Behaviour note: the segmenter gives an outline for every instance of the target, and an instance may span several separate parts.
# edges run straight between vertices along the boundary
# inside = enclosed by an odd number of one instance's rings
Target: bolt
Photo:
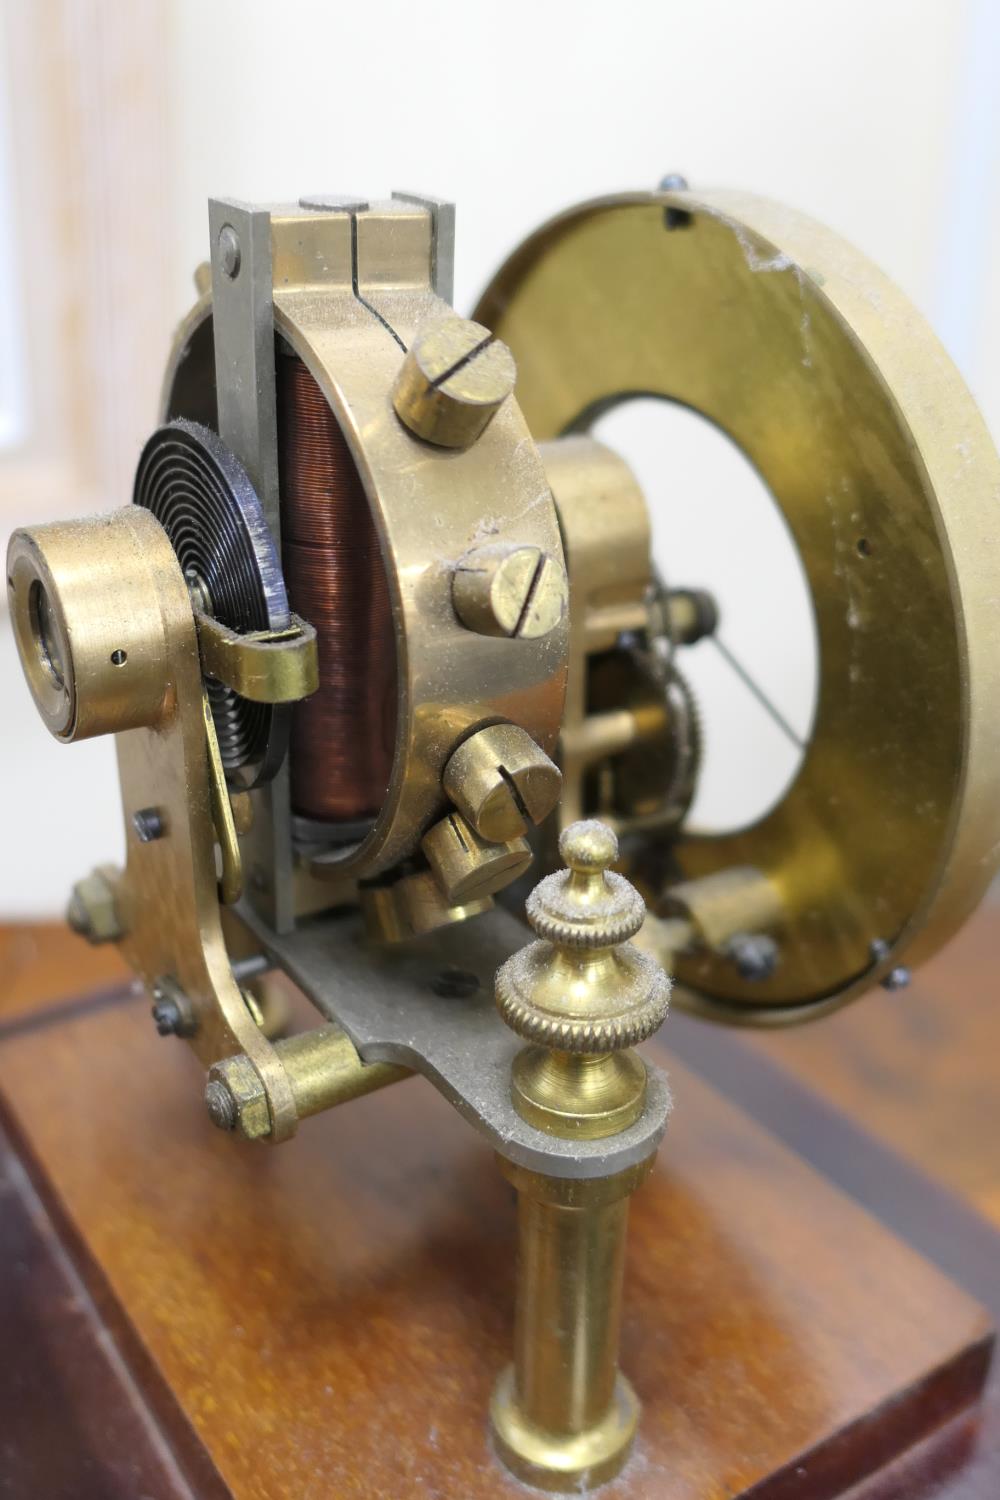
[[[537,547],[496,544],[476,549],[461,559],[453,575],[452,598],[456,613],[467,628],[483,635],[525,639],[538,639],[550,633],[564,619],[568,602],[568,586],[565,572],[561,564]]]
[[[271,1122],[266,1092],[260,1076],[247,1056],[239,1054],[212,1065],[206,1086],[205,1099],[210,1119],[221,1129],[237,1129],[244,1138],[250,1140],[263,1138],[271,1133]]]
[[[235,1129],[239,1115],[238,1106],[231,1092],[221,1080],[212,1079],[206,1084],[205,1095],[205,1102],[211,1122],[219,1129],[230,1131]]]
[[[879,982],[881,986],[888,991],[896,991],[907,987],[911,979],[911,972],[909,968],[901,964],[892,968]],[[870,944],[869,951],[873,963],[878,964],[882,962],[889,956],[891,949],[891,944],[884,939],[876,938]]]
[[[673,589],[666,595],[666,606],[670,632],[673,640],[681,645],[690,646],[715,633],[719,622],[719,612],[717,603],[712,594],[705,590],[697,589]]]
[[[190,1037],[196,1031],[197,1025],[192,1005],[187,995],[172,978],[165,976],[156,980],[152,988],[152,1004],[151,1012],[158,1034],[164,1036]]]
[[[158,1034],[162,1036],[176,1035],[180,1034],[182,1026],[182,1018],[179,1006],[173,999],[163,998],[154,1002],[151,1012]]]
[[[413,434],[437,446],[465,449],[478,440],[514,387],[517,369],[509,349],[482,326],[451,314],[419,330],[401,366],[393,392],[393,405],[398,417]]]
[[[519,837],[533,824],[541,824],[558,801],[562,778],[557,767],[524,729],[514,724],[496,724],[479,731],[460,744],[446,763],[441,784],[446,795],[481,838],[500,843]]]
[[[762,933],[737,933],[728,940],[723,951],[734,964],[740,977],[749,982],[760,982],[771,977],[778,965],[779,951],[777,943],[770,935]]]
[[[218,248],[220,265],[225,275],[231,279],[235,279],[239,273],[241,262],[241,248],[239,238],[233,226],[227,223],[222,226],[218,238]]]
[[[136,811],[132,816],[132,825],[140,842],[144,844],[155,841],[162,837],[165,831],[165,825],[161,814],[157,808],[144,808]]]
[[[664,212],[664,219],[665,227],[670,230],[689,227],[691,220],[691,215],[683,210],[672,207],[667,207]],[[678,173],[670,173],[661,179],[658,186],[659,192],[682,192],[689,190],[689,183],[683,175]]]

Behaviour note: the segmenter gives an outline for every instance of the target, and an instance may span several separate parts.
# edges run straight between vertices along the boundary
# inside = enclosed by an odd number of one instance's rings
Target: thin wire
[[[805,749],[805,743],[796,733],[781,713],[717,634],[713,634],[708,637],[774,722],[799,750]]]

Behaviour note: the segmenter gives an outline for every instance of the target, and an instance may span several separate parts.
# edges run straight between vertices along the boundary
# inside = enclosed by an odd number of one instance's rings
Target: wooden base
[[[515,1206],[488,1149],[422,1079],[408,1082],[303,1125],[297,1140],[280,1148],[245,1145],[214,1132],[200,1104],[201,1072],[183,1045],[156,1037],[144,1001],[118,995],[48,1010],[0,1026],[0,1104],[19,1159],[9,1163],[0,1287],[0,1325],[16,1329],[0,1367],[0,1452],[24,1495],[198,1497],[497,1496],[522,1494],[489,1449],[486,1415],[492,1380],[510,1356]],[[677,1108],[652,1177],[634,1199],[621,1360],[644,1406],[637,1452],[606,1498],[832,1497],[933,1435],[977,1400],[993,1343],[988,1318],[968,1295],[692,1070],[668,1062]]]

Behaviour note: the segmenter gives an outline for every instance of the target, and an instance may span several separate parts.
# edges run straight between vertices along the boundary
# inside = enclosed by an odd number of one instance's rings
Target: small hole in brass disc
[[[124,649],[118,648],[111,653],[110,658],[111,663],[117,667],[125,664],[127,660],[127,653]]]

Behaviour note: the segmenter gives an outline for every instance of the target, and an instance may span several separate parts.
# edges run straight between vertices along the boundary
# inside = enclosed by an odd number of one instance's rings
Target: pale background
[[[989,0],[793,0],[645,3],[641,0],[508,0],[502,5],[371,0],[364,7],[290,0],[3,0],[0,9],[0,286],[0,380],[0,522],[12,525],[126,502],[137,448],[151,423],[170,329],[191,299],[191,269],[205,254],[207,195],[268,199],[336,189],[375,197],[401,186],[458,201],[457,306],[466,311],[500,259],[538,222],[572,201],[684,172],[694,185],[734,186],[781,198],[843,232],[893,276],[940,333],[1000,433],[1000,279],[989,274],[1000,254],[1000,6]],[[655,506],[659,560],[674,582],[710,584],[722,596],[725,635],[801,734],[809,728],[811,623],[780,523],[761,501],[740,454],[666,410],[614,413],[601,432],[633,461]],[[0,915],[57,911],[73,879],[121,850],[112,744],[58,745],[42,730],[20,676],[6,618],[0,614]],[[710,752],[701,815],[716,825],[762,811],[794,768],[789,747],[705,645],[692,654],[691,671],[705,702]]]

